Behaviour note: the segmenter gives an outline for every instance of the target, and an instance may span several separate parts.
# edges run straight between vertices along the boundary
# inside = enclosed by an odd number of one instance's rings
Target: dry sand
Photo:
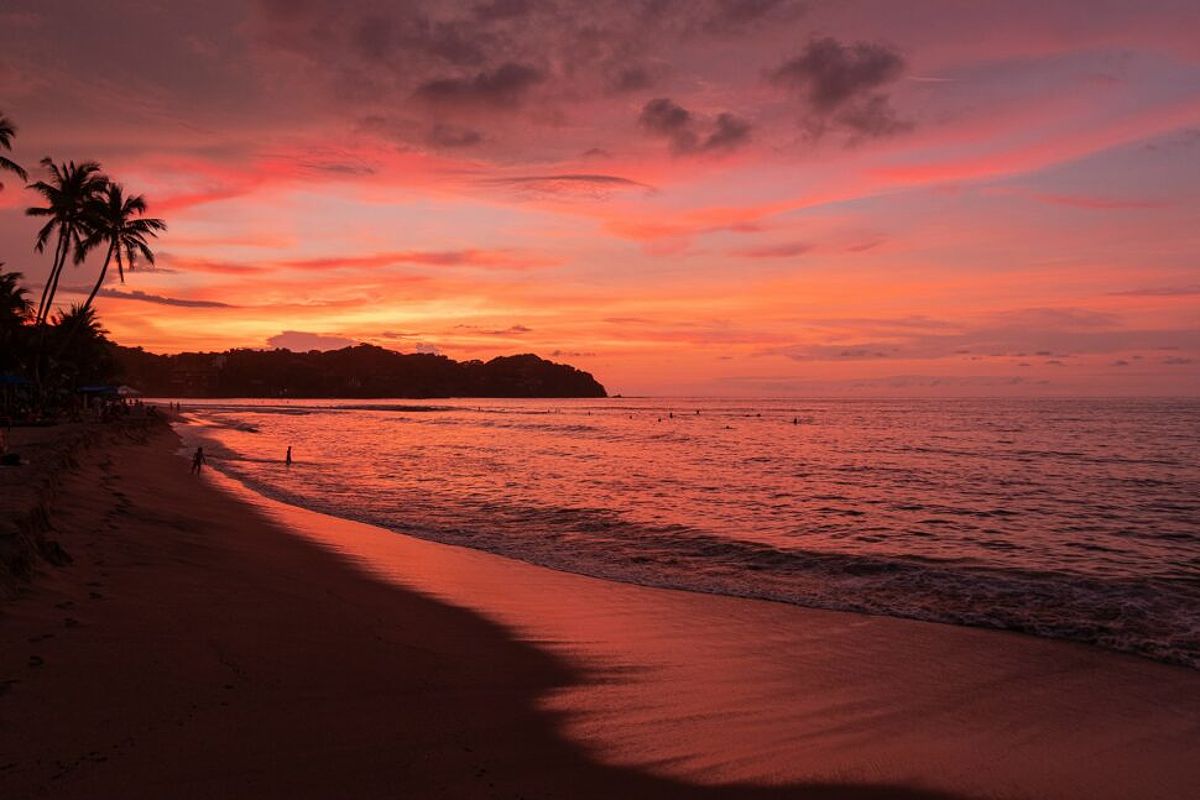
[[[1018,636],[621,585],[537,568],[481,553],[432,544],[260,500],[223,478],[189,476],[174,434],[163,427],[144,444],[124,442],[86,452],[59,492],[52,522],[74,564],[46,570],[0,617],[0,797],[727,797],[930,798],[939,797],[1187,797],[1200,782],[1200,673],[1082,647]]]

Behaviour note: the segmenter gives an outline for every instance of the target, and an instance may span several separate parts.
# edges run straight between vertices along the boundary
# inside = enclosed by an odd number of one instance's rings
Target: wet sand
[[[164,428],[143,445],[125,443],[88,451],[58,493],[53,520],[57,538],[76,559],[68,568],[50,568],[0,615],[0,797],[806,797],[833,798],[1038,797],[1185,797],[1200,780],[1192,755],[1200,741],[1200,673],[1079,646],[998,633],[630,586],[545,570],[482,553],[434,544],[268,502],[218,475],[190,476],[174,435]]]

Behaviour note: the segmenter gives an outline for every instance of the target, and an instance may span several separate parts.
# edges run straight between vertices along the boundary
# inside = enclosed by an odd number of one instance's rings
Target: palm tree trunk
[[[115,249],[115,245],[110,245],[96,283],[82,307],[85,311],[90,308],[95,297],[102,286],[104,279]]]
[[[35,324],[40,324],[43,320],[51,285],[58,272],[61,255],[64,249],[64,244],[66,237],[64,230],[60,227],[58,242],[55,249],[54,258],[52,262],[52,269],[47,278],[44,284],[35,319]]]
[[[66,235],[62,252],[60,256],[58,266],[54,273],[52,282],[43,312],[43,322],[47,322],[51,311],[54,298],[56,294],[60,278],[64,268],[70,248],[70,239],[73,232],[73,228],[68,230]]]

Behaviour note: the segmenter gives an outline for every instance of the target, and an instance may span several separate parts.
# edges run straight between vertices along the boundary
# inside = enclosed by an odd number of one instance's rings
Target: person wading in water
[[[193,455],[191,471],[194,474],[198,474],[201,472],[202,466],[207,462],[202,447],[198,447]]]

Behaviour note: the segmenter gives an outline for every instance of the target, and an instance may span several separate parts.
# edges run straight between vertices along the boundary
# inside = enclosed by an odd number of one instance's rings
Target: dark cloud
[[[623,68],[609,79],[608,90],[614,93],[628,93],[648,89],[654,84],[654,80],[648,69],[638,66]]]
[[[731,151],[745,144],[750,138],[751,124],[727,111],[718,115],[715,122],[715,128],[703,142],[701,149],[707,151]]]
[[[643,108],[639,117],[639,122],[646,130],[659,135],[670,137],[674,137],[689,130],[693,120],[690,112],[668,98],[656,98],[646,103]]]
[[[382,13],[367,13],[354,21],[348,38],[350,43],[365,59],[378,65],[386,65],[403,51],[416,49],[456,66],[479,66],[486,61],[485,43],[470,25],[460,20],[441,21],[422,15],[390,15]]]
[[[1180,132],[1170,134],[1164,139],[1143,145],[1143,149],[1151,151],[1185,149],[1200,146],[1200,128],[1189,128]]]
[[[416,88],[415,96],[433,105],[446,105],[467,108],[482,107],[507,110],[517,109],[531,89],[546,79],[546,75],[541,70],[526,64],[508,62],[492,70],[482,71],[468,77],[443,78],[429,81]]]
[[[572,358],[595,357],[597,353],[589,351],[573,351],[555,350],[550,353],[551,357],[558,358]]]
[[[908,131],[913,127],[911,122],[899,119],[887,98],[882,95],[874,95],[855,105],[851,106],[836,116],[836,122],[851,130],[859,138],[880,138]]]
[[[907,67],[900,52],[882,44],[862,42],[846,45],[830,37],[811,40],[799,54],[770,72],[769,77],[773,83],[796,94],[806,105],[806,126],[817,136],[832,127],[843,127],[861,138],[880,137],[907,130],[911,125],[900,120],[891,106],[889,96],[880,90],[897,80]]]
[[[667,140],[672,152],[676,154],[685,154],[709,152],[729,152],[748,142],[751,132],[751,124],[727,112],[718,115],[707,134],[702,136],[699,131],[702,125],[689,111],[668,98],[657,98],[646,102],[638,118],[639,125],[650,135]]]
[[[429,135],[430,143],[440,147],[451,148],[462,148],[474,146],[483,142],[484,138],[483,134],[475,129],[437,122],[431,129]]]
[[[677,65],[688,63],[716,37],[753,35],[794,23],[803,5],[795,0],[595,0],[586,4],[544,0],[466,0],[452,3],[435,0],[299,0],[283,3],[259,0],[257,12],[244,28],[263,63],[278,69],[280,81],[307,87],[305,101],[312,100],[311,86],[322,92],[318,99],[358,118],[378,117],[385,121],[375,127],[408,144],[451,147],[484,144],[494,148],[528,130],[511,120],[554,126],[569,120],[574,106],[652,88]],[[678,147],[689,152],[721,152],[740,146],[748,138],[749,124],[732,116],[719,123],[707,116],[692,134],[682,134]],[[487,134],[482,138],[431,131],[432,124],[453,122]],[[544,158],[547,142],[539,140]]]
[[[488,21],[501,20],[509,20],[527,16],[535,9],[535,3],[531,0],[491,0],[491,2],[483,3],[475,6],[473,10],[477,18]]]
[[[782,86],[802,92],[816,111],[826,113],[838,110],[900,77],[905,67],[905,62],[898,53],[883,45],[863,42],[847,46],[830,37],[810,41],[801,54],[787,61],[770,73],[772,81]]]
[[[284,331],[267,339],[267,344],[272,347],[286,349],[298,352],[307,352],[313,350],[319,350],[324,351],[344,348],[359,344],[355,340],[336,335],[326,335],[309,332],[297,331]]]
[[[566,173],[559,174],[525,175],[498,177],[486,179],[483,183],[499,186],[508,186],[540,193],[558,195],[585,195],[589,197],[597,197],[609,195],[615,190],[626,189],[640,189],[652,194],[657,190],[652,186],[619,176],[600,174]]]
[[[719,35],[739,33],[752,26],[767,21],[778,21],[794,18],[803,12],[804,5],[793,0],[716,0],[709,15],[704,21],[702,29],[710,34]]]
[[[148,293],[138,290],[125,291],[108,288],[101,288],[97,293],[98,297],[136,301],[168,306],[190,308],[235,308],[236,306],[223,302],[203,300],[194,300],[171,297]],[[64,287],[63,291],[84,295],[90,292],[90,287]]]

